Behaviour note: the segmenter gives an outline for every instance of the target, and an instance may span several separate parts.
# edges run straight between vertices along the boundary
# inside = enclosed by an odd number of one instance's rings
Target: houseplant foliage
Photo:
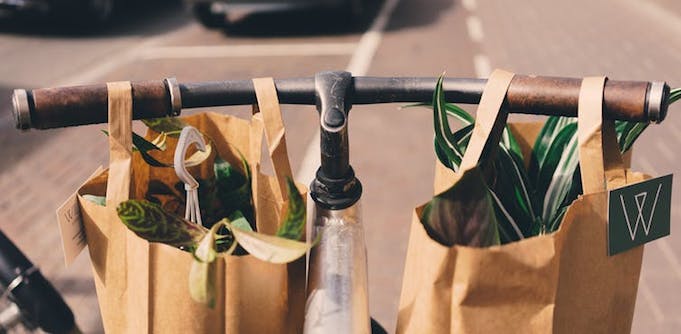
[[[522,153],[508,126],[504,131],[497,152],[492,161],[480,163],[491,167],[479,177],[467,177],[465,173],[459,181],[446,191],[434,197],[427,205],[428,210],[421,211],[421,220],[432,239],[446,245],[458,244],[481,247],[507,243],[557,230],[568,207],[582,192],[579,164],[577,133],[577,122],[574,118],[551,116],[546,121],[533,146],[528,169],[524,165]],[[434,149],[439,161],[448,168],[457,172],[470,138],[475,120],[470,114],[456,105],[445,101],[442,87],[443,77],[439,77],[432,101],[434,124]],[[616,131],[621,153],[627,152],[649,123],[616,121]],[[448,231],[477,230],[482,235],[489,234],[488,229],[496,224],[498,231],[498,242],[493,238],[469,239],[452,236]],[[670,91],[669,104],[681,99],[681,88]],[[458,130],[452,131],[449,122],[450,117],[462,124]],[[442,212],[452,212],[459,210],[457,214],[452,214],[447,224],[442,221]],[[478,188],[485,189],[489,196],[482,196],[476,191],[471,191]],[[490,198],[492,205],[484,205]],[[463,211],[458,209],[462,207],[468,207]],[[485,222],[478,219],[490,219]],[[449,235],[449,239],[442,238]]]
[[[122,202],[117,208],[117,213],[123,224],[138,236],[150,242],[162,243],[192,253],[194,259],[189,275],[190,294],[195,300],[211,307],[215,306],[215,290],[216,258],[224,256],[249,254],[261,260],[273,263],[287,263],[295,260],[306,254],[311,245],[300,240],[304,232],[306,209],[303,198],[292,179],[287,179],[288,202],[276,235],[266,235],[257,231],[251,189],[252,178],[250,167],[242,155],[240,167],[234,166],[217,155],[213,163],[213,172],[209,177],[197,179],[199,185],[198,192],[201,211],[202,225],[183,219],[186,196],[183,182],[178,182],[171,186],[159,180],[150,180],[144,199],[135,199]],[[149,166],[156,168],[172,168],[173,164],[155,158],[153,152],[166,150],[167,137],[178,137],[187,124],[173,117],[144,121],[147,126],[160,135],[150,141],[133,133],[133,148]],[[197,151],[186,158],[186,166],[192,166],[205,163],[213,150],[213,141],[204,134],[207,143],[205,151]],[[86,199],[101,205],[105,204],[106,198],[85,194]]]

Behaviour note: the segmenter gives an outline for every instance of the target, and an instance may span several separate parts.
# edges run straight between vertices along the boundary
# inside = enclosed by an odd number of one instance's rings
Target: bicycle
[[[321,163],[310,188],[315,207],[315,230],[322,235],[320,242],[313,250],[310,264],[311,292],[323,287],[327,291],[323,296],[341,307],[341,314],[321,325],[321,332],[366,332],[371,321],[368,312],[366,257],[361,218],[356,209],[362,193],[362,187],[349,162],[349,140],[347,128],[351,105],[400,102],[430,103],[437,78],[397,78],[353,77],[349,72],[320,72],[313,78],[283,79],[274,81],[282,104],[316,105],[320,115]],[[15,90],[13,99],[16,124],[19,129],[44,129],[106,122],[107,114],[106,84],[35,90],[31,91]],[[204,82],[180,84],[172,77],[161,81],[132,82],[134,119],[143,119],[180,116],[182,109],[192,108],[254,104],[256,100],[251,81]],[[518,74],[511,83],[503,107],[511,112],[551,115],[576,116],[581,79],[522,76]],[[669,87],[662,82],[607,81],[604,95],[604,114],[606,118],[642,122],[662,122],[667,114]],[[459,79],[444,80],[444,89],[447,100],[459,103],[479,103],[486,79]],[[349,243],[333,237],[337,232],[328,221],[341,220],[352,222],[354,242]],[[321,262],[320,255],[330,251],[335,261]],[[308,315],[320,311],[311,307],[306,311]],[[347,291],[354,291],[349,298],[345,295]]]

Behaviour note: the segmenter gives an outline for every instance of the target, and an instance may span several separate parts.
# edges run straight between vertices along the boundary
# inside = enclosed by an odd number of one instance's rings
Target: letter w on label
[[[634,196],[637,212],[635,222],[632,228],[632,223],[629,217],[625,203],[623,194],[619,195],[622,208],[628,228],[631,240],[634,240],[640,224],[643,227],[645,235],[649,236],[650,228],[658,201],[661,189],[663,184],[659,184],[656,192],[654,201],[652,206],[651,206],[646,219],[645,210],[644,210],[648,193],[649,192],[642,192],[635,195]]]

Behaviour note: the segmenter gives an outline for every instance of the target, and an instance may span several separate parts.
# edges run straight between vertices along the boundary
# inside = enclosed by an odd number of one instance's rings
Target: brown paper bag
[[[301,331],[304,316],[305,286],[305,263],[303,258],[288,264],[273,264],[259,260],[250,255],[220,257],[215,261],[217,301],[214,309],[194,302],[189,294],[188,276],[193,258],[191,254],[163,244],[147,242],[131,232],[120,222],[115,211],[116,205],[130,197],[143,198],[152,179],[172,187],[178,180],[171,168],[150,168],[138,154],[133,154],[131,148],[131,125],[132,103],[129,83],[109,84],[109,106],[111,162],[110,168],[79,189],[79,203],[83,217],[105,331],[111,333],[297,333]],[[257,227],[260,232],[272,234],[276,231],[287,204],[285,178],[292,176],[287,154],[283,124],[272,79],[259,79],[254,82],[261,112],[250,121],[213,113],[195,115],[182,119],[212,139],[214,151],[234,166],[241,166],[241,156],[246,157],[252,169],[253,197]],[[263,175],[259,168],[263,131],[266,136],[276,176]],[[212,172],[214,154],[206,162],[190,169],[191,174],[205,176]],[[107,207],[99,206],[82,198],[83,194],[102,195],[107,194]],[[163,161],[172,161],[172,149],[156,156]],[[308,189],[298,183],[298,187],[304,197]],[[172,148],[176,140],[168,138],[168,146]]]
[[[641,265],[643,246],[611,257],[607,255],[606,233],[607,215],[607,190],[646,179],[644,175],[625,170],[619,151],[612,122],[601,122],[603,78],[587,78],[583,85],[579,108],[580,162],[585,193],[569,207],[558,231],[499,246],[476,248],[461,246],[446,247],[430,238],[419,219],[423,206],[416,209],[413,215],[397,324],[397,333],[625,333],[630,331]],[[478,109],[478,119],[462,165],[475,166],[483,153],[496,147],[505,115],[498,112],[512,74],[496,72],[490,79]],[[527,160],[541,124],[510,124]],[[459,176],[437,162],[435,184],[436,194],[452,186]]]

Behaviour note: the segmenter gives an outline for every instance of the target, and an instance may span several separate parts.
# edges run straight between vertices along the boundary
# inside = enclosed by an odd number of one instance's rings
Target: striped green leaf
[[[539,173],[549,153],[548,152],[550,148],[562,129],[568,125],[576,122],[573,118],[550,116],[543,126],[534,144],[531,157],[528,174],[535,183],[538,178]]]
[[[493,182],[490,187],[496,201],[498,211],[497,217],[504,216],[500,221],[500,227],[515,234],[509,233],[513,240],[518,240],[530,235],[535,225],[535,210],[536,202],[534,198],[534,192],[521,159],[514,157],[514,153],[502,145],[499,148],[494,164]],[[504,226],[504,223],[509,225]]]
[[[172,214],[167,213],[157,204],[142,200],[129,200],[121,203],[117,208],[118,215],[122,222],[133,232],[140,237],[148,241],[162,243],[185,250],[193,250],[204,237],[208,230],[202,226],[192,223]]]
[[[564,150],[555,152],[555,155],[559,155],[560,157],[554,171],[545,172],[551,175],[551,180],[545,192],[541,216],[543,221],[548,222],[552,221],[554,217],[570,192],[572,185],[573,176],[577,167],[579,162],[578,145],[577,135],[573,135],[565,146]]]
[[[577,125],[576,123],[568,123],[553,133],[552,138],[545,152],[541,166],[534,178],[534,183],[535,189],[538,194],[546,194],[555,174],[556,170],[559,169],[559,165],[563,156],[562,156],[569,144],[576,144],[576,141],[571,140],[576,137]],[[567,173],[571,173],[574,171],[567,171]]]
[[[446,104],[444,100],[444,95],[442,85],[444,77],[440,76],[437,82],[433,97],[433,101],[434,113],[433,111],[435,137],[434,144],[438,157],[443,164],[456,171],[461,161],[463,155],[453,138],[453,134],[449,125],[446,109]]]
[[[475,118],[466,111],[457,105],[452,103],[444,103],[444,109],[447,114],[455,118],[461,122],[464,126],[472,124],[475,122]],[[442,94],[441,98],[444,100],[444,96]],[[441,95],[443,92],[441,89]]]

